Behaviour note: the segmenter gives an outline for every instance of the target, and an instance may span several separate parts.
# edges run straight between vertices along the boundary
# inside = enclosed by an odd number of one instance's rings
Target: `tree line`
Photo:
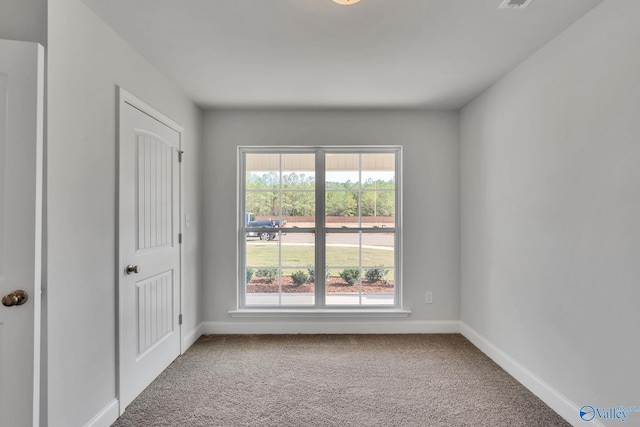
[[[252,212],[259,216],[278,216],[282,207],[282,216],[315,216],[315,177],[300,173],[290,173],[282,176],[282,188],[280,188],[280,181],[278,172],[269,172],[261,175],[248,173],[246,181],[246,197],[245,206],[247,212]],[[393,216],[395,212],[395,180],[378,180],[368,179],[360,186],[358,182],[326,182],[325,212],[326,216],[341,216],[350,217],[358,215],[358,203],[360,200],[361,216]]]

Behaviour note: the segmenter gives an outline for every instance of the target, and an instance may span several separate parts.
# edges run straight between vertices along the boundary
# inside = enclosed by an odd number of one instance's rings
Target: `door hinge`
[[[182,162],[183,156],[184,151],[178,151],[178,161],[181,162]]]
[[[180,245],[181,244],[183,243],[183,237],[182,233],[179,233],[178,240]]]
[[[182,314],[179,314],[179,320],[178,318],[179,324],[180,325],[182,325],[183,321],[182,318]]]

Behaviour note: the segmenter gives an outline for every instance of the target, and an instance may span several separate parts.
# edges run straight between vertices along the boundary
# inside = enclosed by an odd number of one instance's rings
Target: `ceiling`
[[[178,84],[191,99],[203,108],[408,108],[459,109],[602,1],[598,0],[535,0],[525,9],[497,9],[502,0],[363,0],[351,6],[340,6],[327,0],[82,0],[99,16],[157,68]]]

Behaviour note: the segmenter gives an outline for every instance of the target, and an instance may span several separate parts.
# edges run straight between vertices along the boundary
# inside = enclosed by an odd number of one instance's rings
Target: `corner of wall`
[[[580,417],[580,406],[573,402],[507,354],[465,323],[461,321],[460,328],[461,334],[491,359],[555,411],[566,420],[573,425],[577,425],[585,422]],[[598,427],[605,427],[599,421],[593,420],[589,424]]]

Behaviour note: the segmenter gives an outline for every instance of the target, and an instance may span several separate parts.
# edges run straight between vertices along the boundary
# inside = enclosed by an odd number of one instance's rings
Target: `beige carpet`
[[[179,358],[130,405],[114,426],[510,426],[570,426],[564,420],[460,335],[294,335],[210,336],[200,338],[195,345]]]

